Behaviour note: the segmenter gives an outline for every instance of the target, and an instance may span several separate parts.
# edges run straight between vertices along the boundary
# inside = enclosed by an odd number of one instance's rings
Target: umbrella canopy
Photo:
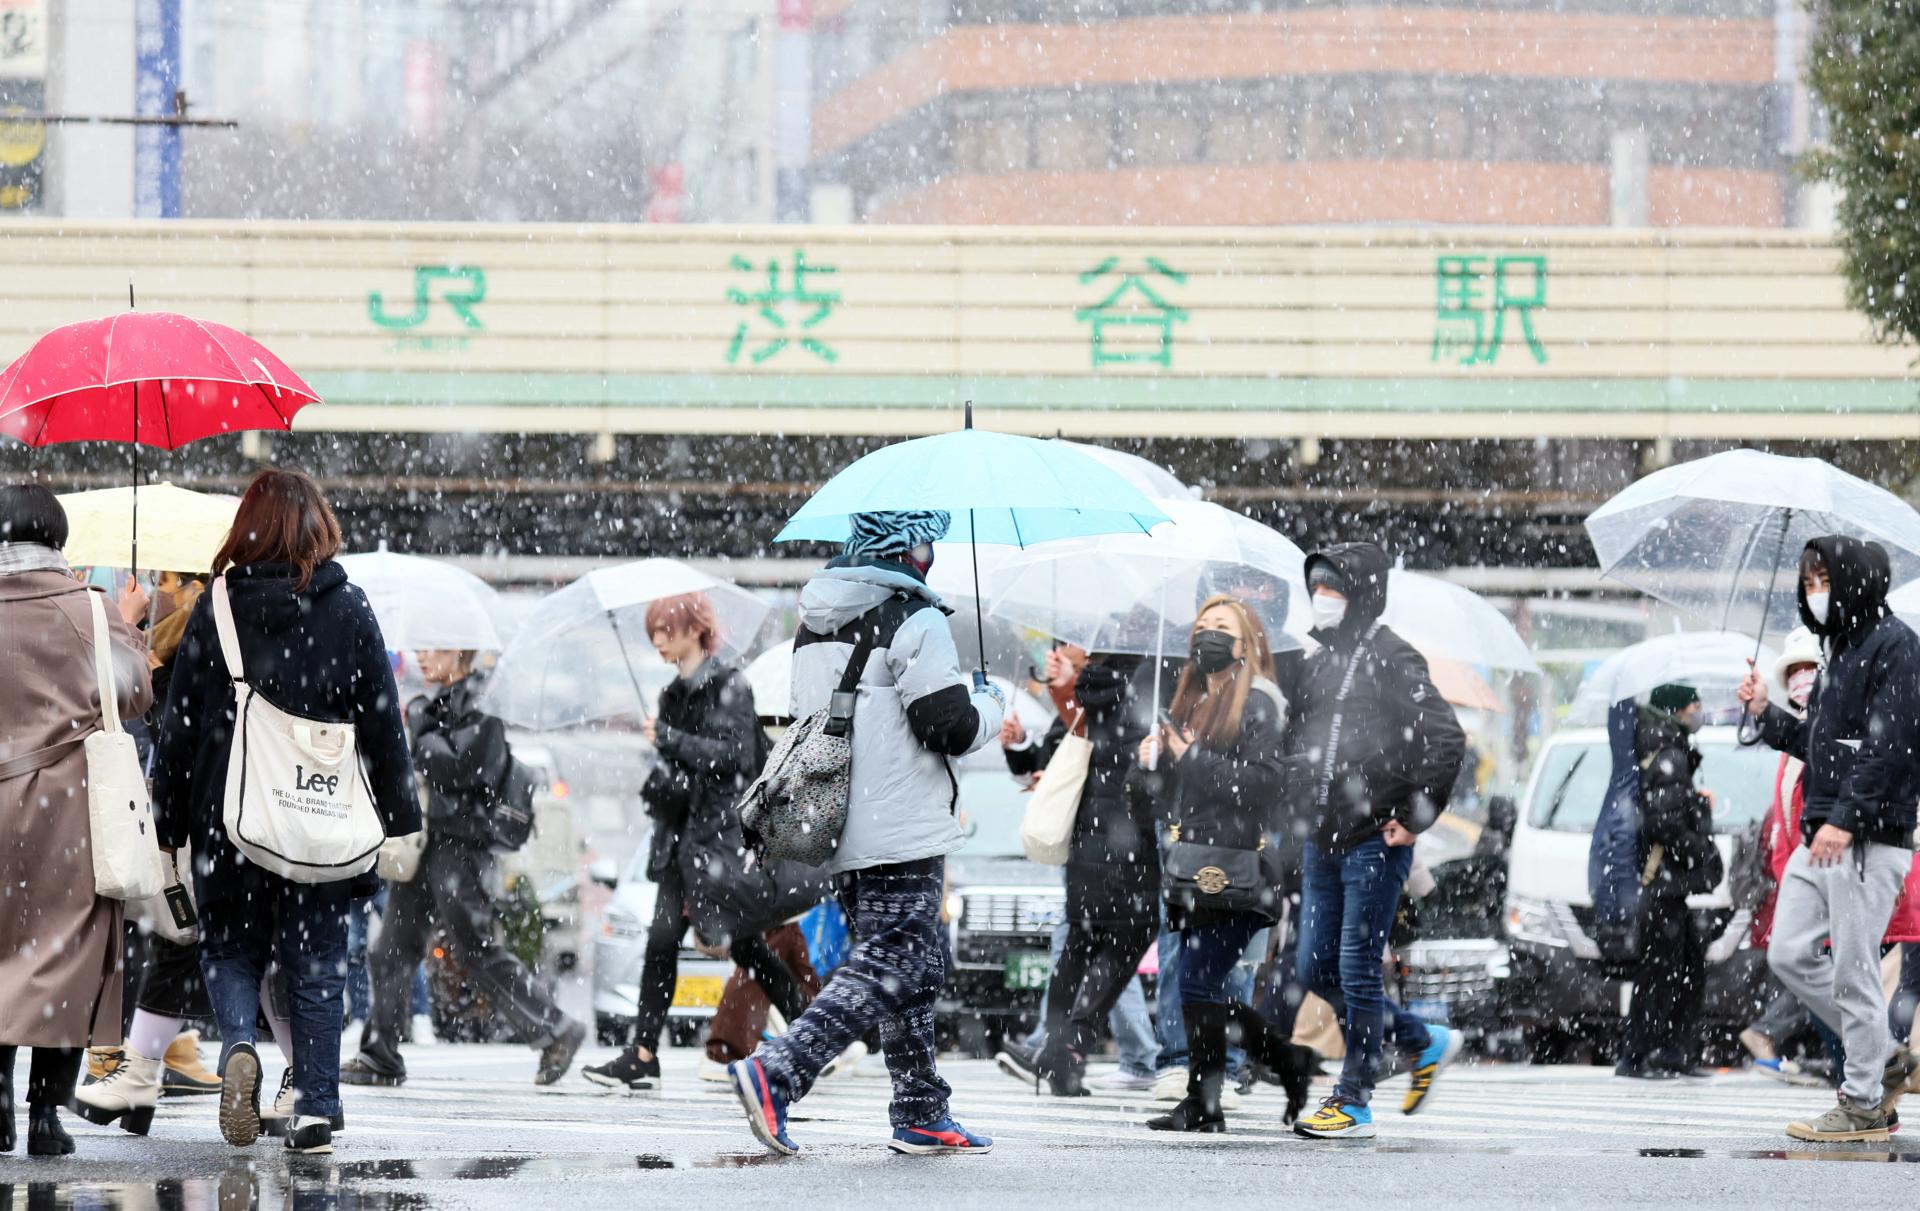
[[[1889,594],[1888,605],[1910,626],[1920,630],[1920,579],[1900,585]]]
[[[648,559],[595,570],[548,596],[527,615],[497,665],[486,693],[486,709],[517,725],[541,730],[652,712],[658,691],[676,672],[659,657],[646,633],[645,617],[648,605],[665,597],[701,593],[713,609],[719,641],[718,658],[739,666],[764,648],[773,606],[752,593],[672,559]]]
[[[1505,713],[1505,709],[1493,687],[1470,666],[1454,661],[1440,659],[1429,661],[1431,679],[1444,700],[1456,707],[1493,713]]]
[[[1382,621],[1431,660],[1446,660],[1507,671],[1537,674],[1541,671],[1530,649],[1506,616],[1473,591],[1429,575],[1394,569],[1389,573],[1388,602]]]
[[[1798,625],[1795,566],[1800,551],[1811,538],[1835,533],[1878,542],[1887,550],[1896,585],[1920,575],[1920,514],[1896,496],[1817,459],[1785,457],[1742,448],[1654,472],[1615,496],[1585,520],[1604,574],[1724,629],[1746,629],[1755,636],[1784,632]]]
[[[1725,632],[1687,632],[1658,636],[1620,650],[1597,665],[1579,686],[1568,712],[1568,723],[1583,726],[1598,726],[1605,723],[1609,706],[1624,699],[1643,699],[1657,686],[1668,683],[1688,684],[1700,691],[1704,701],[1719,694],[1731,703],[1733,691],[1748,673],[1748,659],[1755,657],[1751,637]],[[1763,648],[1757,665],[1763,672],[1770,671],[1776,655]]]
[[[316,393],[270,350],[234,328],[173,313],[132,311],[55,328],[0,373],[0,431],[36,446],[83,440],[131,442],[170,450],[208,436],[258,429],[287,430],[297,410],[320,400]]]
[[[182,573],[208,573],[216,553],[230,530],[239,502],[237,497],[200,493],[165,483],[146,488],[147,515],[135,535],[131,488],[113,488],[72,493],[58,497],[68,518],[70,533],[64,554],[75,566],[133,567],[136,541],[146,567]]]
[[[1055,442],[1082,453],[1119,474],[1151,499],[1189,499],[1195,493],[1164,467],[1140,456],[1098,445],[1069,441],[1063,438],[1054,438]]]
[[[464,570],[437,560],[383,550],[339,557],[351,581],[366,594],[380,626],[386,647],[392,651],[454,650],[499,651],[503,645],[497,618],[504,613],[497,592],[482,579]]]
[[[942,509],[953,515],[950,543],[976,542],[1021,547],[1078,535],[1147,531],[1168,518],[1124,477],[1067,444],[969,428],[959,431],[896,443],[871,452],[838,473],[796,512],[774,541],[843,541],[850,535],[853,514],[878,510]]]
[[[1283,535],[1230,509],[1206,501],[1165,499],[1152,502],[1173,521],[1151,533],[1119,533],[1062,540],[1003,562],[986,581],[990,614],[1092,651],[1148,655],[1169,651],[1185,653],[1188,632],[1202,600],[1216,591],[1239,589],[1244,597],[1255,584],[1268,591],[1253,603],[1277,648],[1288,646],[1275,625],[1284,619],[1303,635],[1303,611],[1289,610],[1291,603],[1305,601],[1304,551]]]

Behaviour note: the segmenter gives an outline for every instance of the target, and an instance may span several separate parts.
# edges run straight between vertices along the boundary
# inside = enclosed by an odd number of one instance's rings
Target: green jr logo
[[[429,315],[435,283],[442,282],[441,296],[468,329],[479,330],[485,327],[473,309],[486,297],[487,279],[484,270],[478,267],[438,265],[414,267],[412,310],[406,314],[394,315],[387,312],[381,291],[369,291],[367,302],[369,318],[379,327],[399,331],[415,328],[425,322]]]

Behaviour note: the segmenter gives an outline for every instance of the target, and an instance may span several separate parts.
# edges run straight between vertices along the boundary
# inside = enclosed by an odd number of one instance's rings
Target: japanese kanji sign
[[[1188,321],[1188,312],[1168,301],[1160,292],[1169,285],[1184,285],[1188,278],[1155,256],[1144,257],[1145,273],[1119,272],[1120,258],[1110,256],[1078,277],[1082,286],[1102,282],[1108,286],[1107,293],[1092,305],[1075,310],[1076,319],[1091,326],[1089,336],[1092,367],[1114,364],[1149,364],[1171,367],[1175,324]],[[1146,338],[1129,340],[1129,336]]]
[[[1546,308],[1548,264],[1543,255],[1467,255],[1441,254],[1435,264],[1436,311],[1430,361],[1449,361],[1465,366],[1496,363],[1507,335],[1506,325],[1511,311],[1535,363],[1544,365],[1549,357],[1533,324],[1535,313]]]
[[[725,357],[729,365],[738,364],[744,352],[752,365],[763,364],[794,344],[823,363],[836,364],[839,354],[815,330],[830,317],[841,301],[840,293],[809,286],[809,277],[835,274],[834,266],[808,265],[804,251],[795,250],[783,284],[781,260],[770,257],[762,268],[737,253],[729,259],[730,268],[742,273],[764,272],[765,287],[758,289],[727,288],[727,299],[743,310]]]

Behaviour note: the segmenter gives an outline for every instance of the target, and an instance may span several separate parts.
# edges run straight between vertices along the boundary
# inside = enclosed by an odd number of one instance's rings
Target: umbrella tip
[[[973,404],[970,399],[965,402],[965,411],[964,428],[971,430],[973,427]]]
[[[134,283],[130,277],[128,286],[129,308],[131,310],[135,309],[134,288]]]

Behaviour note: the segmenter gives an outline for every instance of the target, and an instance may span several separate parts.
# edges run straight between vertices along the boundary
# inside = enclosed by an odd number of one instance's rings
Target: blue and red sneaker
[[[911,1155],[927,1155],[949,1153],[969,1153],[982,1154],[991,1151],[993,1142],[990,1138],[970,1132],[950,1117],[928,1125],[896,1129],[889,1143],[890,1148],[896,1152]]]
[[[772,1090],[761,1062],[750,1057],[728,1065],[727,1072],[748,1119],[748,1125],[756,1138],[775,1153],[787,1156],[797,1156],[799,1148],[786,1133],[786,1104]]]

